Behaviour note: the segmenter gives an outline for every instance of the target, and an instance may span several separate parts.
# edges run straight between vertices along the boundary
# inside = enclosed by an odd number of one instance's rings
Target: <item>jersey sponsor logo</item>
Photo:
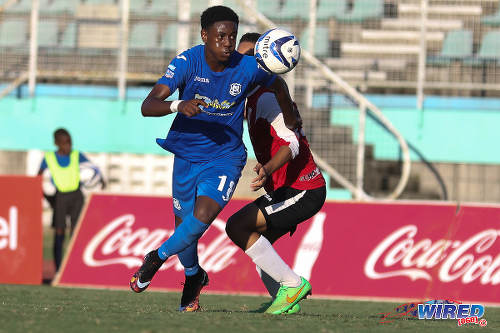
[[[318,168],[316,167],[313,171],[306,175],[301,176],[299,179],[299,181],[308,181],[314,178],[320,174],[320,172]]]
[[[173,204],[175,209],[179,210],[183,209],[182,208],[178,199],[177,198],[173,198]]]
[[[235,96],[239,95],[241,92],[241,84],[237,83],[231,83],[229,91],[230,95]]]
[[[175,57],[178,59],[181,59],[185,61],[187,61],[187,58],[183,55],[179,55]]]
[[[218,99],[212,100],[211,98],[197,94],[195,94],[195,98],[198,99],[202,99],[207,103],[209,107],[220,110],[225,110],[229,109],[237,103],[235,102],[230,102],[227,100],[220,102],[219,103]],[[201,107],[202,112],[203,112],[210,115],[221,116],[230,116],[234,114],[232,113],[219,113],[207,111],[205,108]]]
[[[198,81],[204,83],[210,83],[210,80],[208,78],[198,77],[200,76],[195,76],[194,81]]]
[[[174,76],[174,72],[169,69],[168,68],[164,76],[167,78],[173,78]]]

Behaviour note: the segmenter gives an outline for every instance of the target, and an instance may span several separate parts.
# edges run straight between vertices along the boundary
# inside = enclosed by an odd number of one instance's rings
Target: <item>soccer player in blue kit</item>
[[[284,80],[268,73],[258,66],[254,57],[243,55],[235,51],[239,18],[233,10],[224,6],[212,6],[201,14],[201,35],[204,45],[198,45],[182,53],[171,61],[164,76],[160,78],[142,104],[142,114],[147,117],[157,117],[177,113],[166,139],[157,139],[158,144],[175,155],[173,175],[173,204],[176,230],[159,248],[148,253],[142,265],[135,273],[130,282],[131,289],[136,292],[142,292],[148,287],[154,275],[168,257],[176,254],[185,268],[185,280],[179,311],[198,311],[200,290],[208,283],[207,273],[199,266],[197,252],[198,240],[231,198],[246,162],[246,152],[242,139],[244,106],[247,94],[258,85],[267,87],[274,92],[288,126],[293,126],[296,121],[293,110],[293,104]],[[176,89],[179,89],[179,100],[165,101]]]

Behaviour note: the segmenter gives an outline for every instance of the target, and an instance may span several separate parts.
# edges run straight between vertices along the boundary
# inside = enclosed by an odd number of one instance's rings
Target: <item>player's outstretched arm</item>
[[[171,94],[170,89],[168,86],[161,84],[156,84],[143,102],[141,109],[142,115],[146,117],[158,117],[167,115],[178,111],[189,117],[193,116],[201,112],[199,106],[209,107],[203,100],[195,99],[184,101],[165,101]],[[174,104],[174,109],[171,108]]]
[[[287,127],[292,128],[297,128],[301,126],[300,120],[296,117],[296,113],[294,109],[293,102],[290,96],[287,84],[281,77],[277,76],[272,84],[268,88],[273,91],[279,104],[282,111],[285,123]]]

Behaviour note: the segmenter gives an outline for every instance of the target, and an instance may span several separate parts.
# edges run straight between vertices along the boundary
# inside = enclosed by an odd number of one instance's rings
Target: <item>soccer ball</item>
[[[257,62],[267,71],[277,74],[281,74],[291,71],[297,64],[300,57],[300,45],[295,35],[283,29],[275,28],[263,33],[256,43],[254,52]]]

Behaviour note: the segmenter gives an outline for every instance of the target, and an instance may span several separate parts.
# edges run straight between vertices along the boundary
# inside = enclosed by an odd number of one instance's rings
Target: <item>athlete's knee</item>
[[[196,218],[204,223],[211,223],[217,216],[222,209],[216,201],[210,198],[206,197],[199,197],[196,202],[193,214]]]
[[[229,238],[233,240],[238,231],[238,229],[236,225],[236,220],[235,215],[232,215],[228,220],[225,227],[226,234],[227,234]]]

